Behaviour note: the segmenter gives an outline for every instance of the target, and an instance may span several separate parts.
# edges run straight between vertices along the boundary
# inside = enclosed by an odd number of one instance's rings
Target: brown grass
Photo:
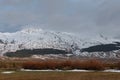
[[[120,80],[120,73],[107,73],[103,72],[105,73],[101,72],[15,72],[17,73],[9,74],[1,74],[0,72],[0,80]]]
[[[51,60],[40,61],[42,60],[36,61],[30,61],[32,60],[28,61],[0,61],[0,70],[1,70],[2,69],[19,69],[23,68],[30,69],[59,69],[63,70],[78,69],[96,70],[113,69],[120,69],[120,62],[104,62],[96,59],[86,60],[74,60],[66,59],[68,60],[49,59]],[[18,71],[14,73],[10,74],[2,74],[1,71],[0,72],[0,80],[120,80],[120,73],[116,73],[102,72],[68,72],[64,71],[60,72],[54,72],[56,71],[52,72],[24,72]]]
[[[47,60],[39,60],[35,61],[37,60],[20,61],[0,61],[0,69],[19,69],[23,68],[28,69],[50,69],[54,70],[56,69],[65,70],[78,69],[93,70],[97,70],[112,69],[120,69],[120,62],[106,62],[99,60],[95,59],[83,60],[76,60],[68,59],[64,60],[54,59],[51,59]]]
[[[26,69],[59,69],[64,70],[79,69],[94,70],[104,70],[105,68],[104,64],[100,61],[96,60],[83,61],[77,60],[48,60],[46,61],[42,61],[36,62],[30,61],[32,62],[27,62],[23,63],[23,66],[22,67]]]
[[[120,71],[120,62],[119,61],[116,65],[118,70],[119,69]]]
[[[22,67],[22,62],[9,61],[0,61],[0,69],[21,69]]]

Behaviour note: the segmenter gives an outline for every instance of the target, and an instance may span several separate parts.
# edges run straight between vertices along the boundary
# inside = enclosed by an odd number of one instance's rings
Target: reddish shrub
[[[46,64],[43,62],[26,62],[24,63],[23,63],[22,67],[26,69],[46,69]]]
[[[98,60],[90,60],[88,61],[82,62],[82,68],[88,70],[104,70],[105,68],[104,64],[100,61]]]
[[[116,65],[116,68],[120,70],[120,63],[119,61]]]
[[[104,64],[100,61],[96,60],[83,61],[77,60],[71,61],[73,60],[45,60],[47,61],[33,62],[26,62],[23,64],[23,68],[28,69],[57,69],[66,70],[75,69],[79,69],[94,70],[104,70],[105,68]]]

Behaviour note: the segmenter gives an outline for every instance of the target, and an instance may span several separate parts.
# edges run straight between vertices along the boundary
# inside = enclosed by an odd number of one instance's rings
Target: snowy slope
[[[76,44],[80,44],[80,42],[78,38],[69,33],[61,32],[45,31],[44,31],[41,29],[27,28],[29,29],[25,29],[14,33],[0,33],[0,50],[1,54],[6,53],[4,52],[8,52],[24,49],[32,49],[47,48],[51,48],[58,49],[62,50],[71,49],[71,45],[73,47],[78,45]]]
[[[12,33],[0,33],[0,54],[2,55],[7,52],[15,52],[16,50],[29,49],[35,49],[50,48],[57,49],[61,50],[72,51],[73,55],[74,54],[85,56],[91,56],[89,55],[94,53],[89,53],[85,52],[81,53],[80,51],[82,48],[86,48],[91,46],[103,44],[107,44],[115,42],[120,42],[120,40],[104,38],[103,36],[100,36],[93,39],[85,39],[81,37],[83,36],[75,36],[75,34],[65,32],[61,32],[47,31],[43,30],[39,28],[40,29],[36,28],[25,28],[27,29],[23,29],[23,30]],[[99,53],[95,53],[99,56],[101,56],[97,54]]]

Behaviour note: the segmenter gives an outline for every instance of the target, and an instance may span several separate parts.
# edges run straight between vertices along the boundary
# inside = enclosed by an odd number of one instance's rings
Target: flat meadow
[[[0,72],[0,80],[120,80],[120,73],[105,72],[70,72],[62,71],[60,72],[54,71],[50,72],[52,71],[45,72],[41,71],[37,72],[32,71],[34,72],[27,72],[20,71],[10,74],[1,74]]]

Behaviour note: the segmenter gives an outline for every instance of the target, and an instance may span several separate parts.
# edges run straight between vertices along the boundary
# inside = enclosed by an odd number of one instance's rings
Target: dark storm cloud
[[[58,31],[63,31],[77,33],[87,35],[95,35],[100,33],[108,35],[119,35],[120,17],[120,1],[118,0],[0,0],[0,31],[7,31],[9,32],[18,30],[22,28],[21,25],[32,24],[36,24],[40,25],[41,28],[53,30]]]

